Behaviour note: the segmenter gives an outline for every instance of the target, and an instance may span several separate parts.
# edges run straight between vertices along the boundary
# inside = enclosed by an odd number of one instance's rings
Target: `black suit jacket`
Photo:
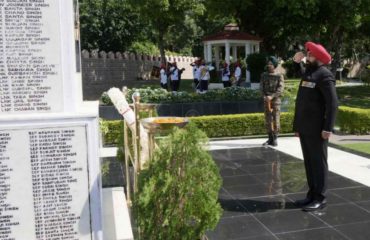
[[[335,79],[332,73],[324,66],[305,68],[301,63],[300,68],[302,79],[299,88],[296,101],[294,122],[293,125],[293,130],[302,134],[320,134],[322,130],[332,132],[334,127],[338,105],[337,95],[335,85]]]

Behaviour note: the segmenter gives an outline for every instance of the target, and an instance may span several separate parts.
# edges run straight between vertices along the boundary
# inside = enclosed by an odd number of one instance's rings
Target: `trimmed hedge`
[[[370,109],[365,109],[346,107],[345,108],[344,106],[339,108],[337,119],[337,124],[342,132],[353,134],[365,134],[370,133]]]
[[[198,128],[206,133],[208,137],[233,137],[238,136],[259,135],[266,134],[266,131],[264,121],[264,113],[254,113],[252,114],[222,115],[195,117],[190,118],[191,122],[195,123]],[[104,135],[104,145],[110,145],[120,144],[123,142],[121,137],[123,132],[123,127],[122,120],[116,120],[112,121],[105,121],[105,123],[108,127],[108,131]],[[290,133],[292,130],[293,113],[281,113],[281,125],[282,133]]]
[[[261,99],[260,91],[256,90],[253,90],[241,87],[233,87],[222,89],[209,90],[207,93],[202,94],[183,92],[178,92],[176,95],[163,89],[155,88],[149,88],[128,89],[127,100],[130,104],[132,102],[131,95],[137,90],[140,94],[142,103],[150,103],[154,104],[163,103],[191,103],[202,102],[225,101],[229,102],[232,101],[241,101]],[[107,93],[106,92],[101,95],[101,103],[104,105],[113,105]]]
[[[189,119],[194,123],[211,138],[218,137],[233,137],[238,136],[259,135],[266,134],[266,130],[264,120],[264,113],[254,113],[252,114],[223,115],[194,117]],[[281,133],[288,133],[292,132],[292,125],[294,113],[286,112],[281,114]]]
[[[262,135],[266,133],[263,113],[254,113],[250,114],[221,115],[194,117],[189,119],[196,124],[198,128],[205,132],[209,138],[222,137],[231,137],[257,135]],[[370,109],[362,109],[346,107],[343,106],[339,108],[337,119],[337,124],[342,132],[353,134],[363,134],[370,133]],[[123,141],[122,139],[123,127],[122,120],[115,120],[113,121],[104,121],[103,125],[108,129],[103,135],[105,145],[122,145]],[[291,133],[294,113],[290,112],[283,112],[281,115],[281,133]]]

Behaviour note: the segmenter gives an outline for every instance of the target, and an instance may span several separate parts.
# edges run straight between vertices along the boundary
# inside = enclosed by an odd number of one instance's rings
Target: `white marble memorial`
[[[73,0],[0,0],[0,173],[0,239],[15,240],[103,240],[101,204],[101,184],[99,158],[98,105],[93,103],[88,106],[82,102],[81,81],[76,76],[76,58],[75,54]]]
[[[81,96],[79,82],[75,80],[75,58],[73,8],[73,0],[0,0],[0,94],[1,102],[0,113],[15,113],[19,114],[41,112],[52,112],[75,111],[75,104]]]

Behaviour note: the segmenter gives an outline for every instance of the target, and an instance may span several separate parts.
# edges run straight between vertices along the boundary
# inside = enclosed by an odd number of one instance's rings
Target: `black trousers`
[[[167,83],[163,84],[165,83],[161,83],[161,87],[164,89],[168,90],[168,84]]]
[[[229,81],[223,81],[223,84],[224,88],[231,87],[231,82]]]
[[[200,90],[201,92],[209,90],[208,89],[208,81],[206,80],[201,80],[200,83]]]
[[[194,81],[194,88],[196,89],[200,89],[200,87],[199,80],[195,78]]]
[[[304,159],[304,163],[306,172],[307,181],[309,188],[309,190],[306,197],[314,200],[323,201],[326,197],[325,193],[327,189],[328,169],[327,153],[328,145],[328,140],[322,139],[321,134],[310,135],[304,134],[300,134],[300,140]]]
[[[172,81],[172,86],[171,84],[172,88],[172,91],[178,91],[179,90],[180,82],[179,80],[176,80]]]

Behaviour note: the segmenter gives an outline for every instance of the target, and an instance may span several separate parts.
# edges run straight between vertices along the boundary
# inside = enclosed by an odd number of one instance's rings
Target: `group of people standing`
[[[231,71],[228,63],[225,62],[221,70],[222,70],[222,77],[221,79],[225,88],[230,87],[234,84],[238,86],[240,86],[241,82],[242,71],[240,61],[236,62],[232,73]]]
[[[170,84],[172,92],[176,92],[180,89],[181,76],[185,68],[179,69],[176,62],[172,63],[162,64],[160,68],[160,83],[162,88],[168,90]],[[203,59],[199,59],[189,65],[193,68],[194,89],[199,93],[204,93],[208,91],[208,87],[211,76],[209,73],[215,69],[212,65],[207,65]],[[224,88],[230,87],[234,85],[240,86],[242,73],[241,65],[239,61],[237,61],[231,70],[229,64],[224,63],[221,69],[221,78]]]
[[[201,92],[204,92],[208,90],[208,86],[210,78],[209,70],[210,71],[211,71],[215,68],[211,68],[210,66],[206,66],[204,60],[198,60],[191,64],[192,68],[193,66],[193,70],[194,84],[196,89]],[[231,72],[231,70],[229,66],[230,65],[225,62],[221,69],[221,79],[225,88],[227,87],[231,87],[233,83],[234,83],[239,86],[241,81],[240,82],[242,73],[241,66],[240,62],[239,61],[235,64],[235,68],[233,72]]]
[[[183,72],[185,69],[184,68],[180,69],[177,67],[177,63],[175,62],[173,63],[169,63],[166,67],[166,64],[161,64],[160,71],[160,83],[162,88],[168,90],[168,83],[170,83],[171,89],[173,92],[177,92],[179,89],[181,80],[181,76]]]
[[[193,67],[193,69],[194,87],[197,92],[204,93],[207,91],[208,91],[208,85],[211,77],[210,76],[210,70],[211,72],[214,68],[210,66],[207,66],[204,60],[198,60],[194,62],[189,65]]]

